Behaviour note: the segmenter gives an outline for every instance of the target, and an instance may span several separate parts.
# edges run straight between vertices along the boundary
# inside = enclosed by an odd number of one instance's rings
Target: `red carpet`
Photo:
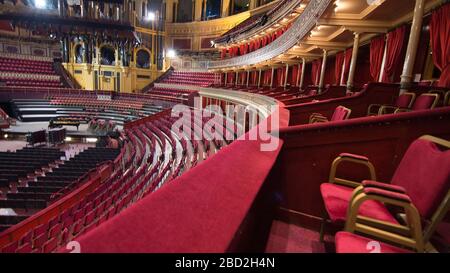
[[[327,237],[324,239],[328,242],[324,244],[320,242],[318,232],[310,230],[291,224],[276,220],[272,223],[272,227],[266,248],[266,253],[326,253],[329,248],[325,246],[333,239]]]

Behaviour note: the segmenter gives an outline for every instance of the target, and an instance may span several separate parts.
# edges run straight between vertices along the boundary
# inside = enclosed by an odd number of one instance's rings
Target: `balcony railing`
[[[311,0],[310,2],[302,14],[298,17],[290,28],[280,37],[265,47],[242,56],[223,60],[210,62],[208,69],[220,69],[232,67],[257,64],[258,63],[269,60],[282,54],[294,46],[307,35],[310,30],[313,29],[316,24],[317,20],[325,11],[332,1],[333,0]]]

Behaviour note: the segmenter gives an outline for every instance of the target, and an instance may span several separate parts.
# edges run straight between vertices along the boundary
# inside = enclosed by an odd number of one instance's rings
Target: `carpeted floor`
[[[275,220],[272,224],[271,232],[269,238],[266,248],[266,253],[324,253],[333,252],[334,248],[333,244],[329,243],[334,239],[330,236],[325,237],[326,244],[320,242],[319,237],[319,232],[314,231],[280,221]]]

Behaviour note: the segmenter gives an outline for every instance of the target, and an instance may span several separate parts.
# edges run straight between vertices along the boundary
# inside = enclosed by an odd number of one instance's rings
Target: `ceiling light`
[[[176,51],[172,49],[168,49],[167,52],[167,57],[170,58],[175,58],[176,56]]]
[[[46,0],[34,0],[34,4],[36,8],[43,9],[45,9],[47,6]]]
[[[150,21],[154,21],[156,18],[156,16],[154,12],[149,12],[146,18],[145,19],[145,20]]]

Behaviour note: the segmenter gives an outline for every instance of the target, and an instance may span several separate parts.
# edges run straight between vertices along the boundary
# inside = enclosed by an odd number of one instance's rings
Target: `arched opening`
[[[210,20],[218,18],[220,18],[221,4],[221,0],[208,0],[206,4],[206,20]]]
[[[100,64],[103,65],[115,65],[115,49],[109,46],[102,46],[100,50]]]
[[[81,44],[77,44],[75,47],[74,53],[75,55],[75,63],[83,63],[83,48]]]
[[[137,51],[136,56],[136,67],[138,68],[142,68],[146,69],[150,68],[150,54],[147,50],[141,49]]]
[[[186,1],[179,1],[178,5],[177,16],[177,22],[191,22],[193,19],[193,2],[188,0]]]

